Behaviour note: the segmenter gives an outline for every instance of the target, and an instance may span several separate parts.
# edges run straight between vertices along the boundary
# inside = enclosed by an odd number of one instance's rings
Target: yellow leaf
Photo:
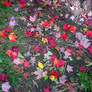
[[[44,68],[44,66],[39,60],[38,65],[38,67],[42,69]]]
[[[45,43],[49,42],[48,41],[47,38],[42,38],[42,42]]]
[[[55,80],[55,76],[51,75],[50,78],[53,82]]]
[[[55,46],[56,50],[60,51],[58,50],[60,50],[60,46],[56,46],[56,48]]]

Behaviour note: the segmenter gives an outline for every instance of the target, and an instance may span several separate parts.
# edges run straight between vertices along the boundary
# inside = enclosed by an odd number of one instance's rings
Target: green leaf
[[[87,31],[89,29],[87,28],[83,28],[84,31]]]
[[[19,51],[18,56],[18,57],[24,59],[24,57]]]
[[[30,3],[27,3],[27,6],[30,6]]]
[[[60,67],[59,70],[60,71],[64,71],[64,67]]]
[[[38,10],[42,10],[42,8],[38,8]]]
[[[55,67],[50,67],[49,69],[50,71]]]
[[[73,60],[72,57],[69,57],[69,60],[72,61]]]
[[[14,28],[14,26],[9,25],[9,27]]]
[[[46,76],[45,75],[44,80],[46,80],[50,77]]]
[[[50,59],[50,55],[52,55],[52,53],[53,52],[49,51],[45,54],[44,53],[45,58]]]

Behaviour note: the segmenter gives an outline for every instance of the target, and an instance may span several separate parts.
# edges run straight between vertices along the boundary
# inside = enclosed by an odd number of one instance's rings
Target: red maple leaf
[[[89,49],[88,47],[88,50],[91,54],[92,52],[92,44]]]
[[[24,66],[25,68],[29,68],[30,66],[29,62],[26,60],[24,60]]]
[[[65,64],[65,61],[64,60],[60,60],[56,59],[54,61],[55,66],[57,67],[61,66],[62,68]]]
[[[53,53],[51,56],[50,54],[51,60],[55,60],[57,57],[57,55],[56,57]]]
[[[61,39],[62,37],[65,41],[67,39],[68,35],[67,33],[63,33],[62,35],[61,33]]]
[[[6,0],[5,1],[3,4],[6,6],[10,7],[11,6],[11,2],[10,2]]]

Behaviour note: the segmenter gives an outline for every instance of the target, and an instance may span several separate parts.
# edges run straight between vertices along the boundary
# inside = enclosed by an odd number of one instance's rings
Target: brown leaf
[[[78,57],[75,58],[78,60],[80,60],[82,58],[78,56]]]
[[[12,68],[14,71],[22,73],[24,72],[22,68],[17,65],[14,65]]]
[[[54,23],[52,21],[49,23],[51,27],[52,25],[53,27]]]
[[[46,0],[43,2],[41,2],[41,5],[44,7],[48,5],[49,1],[50,0]]]
[[[56,46],[55,48],[58,52],[60,50],[60,46]]]
[[[25,79],[29,78],[29,73],[28,72],[24,72],[23,75]]]
[[[40,17],[42,17],[44,16],[44,13],[40,12],[39,16],[40,14]]]
[[[84,61],[87,65],[89,62],[89,58],[85,58],[87,59],[84,59]]]

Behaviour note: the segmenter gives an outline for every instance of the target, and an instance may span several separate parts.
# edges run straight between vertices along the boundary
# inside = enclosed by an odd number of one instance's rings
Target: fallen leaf
[[[24,66],[25,68],[29,68],[30,66],[29,62],[26,60],[24,60]]]

